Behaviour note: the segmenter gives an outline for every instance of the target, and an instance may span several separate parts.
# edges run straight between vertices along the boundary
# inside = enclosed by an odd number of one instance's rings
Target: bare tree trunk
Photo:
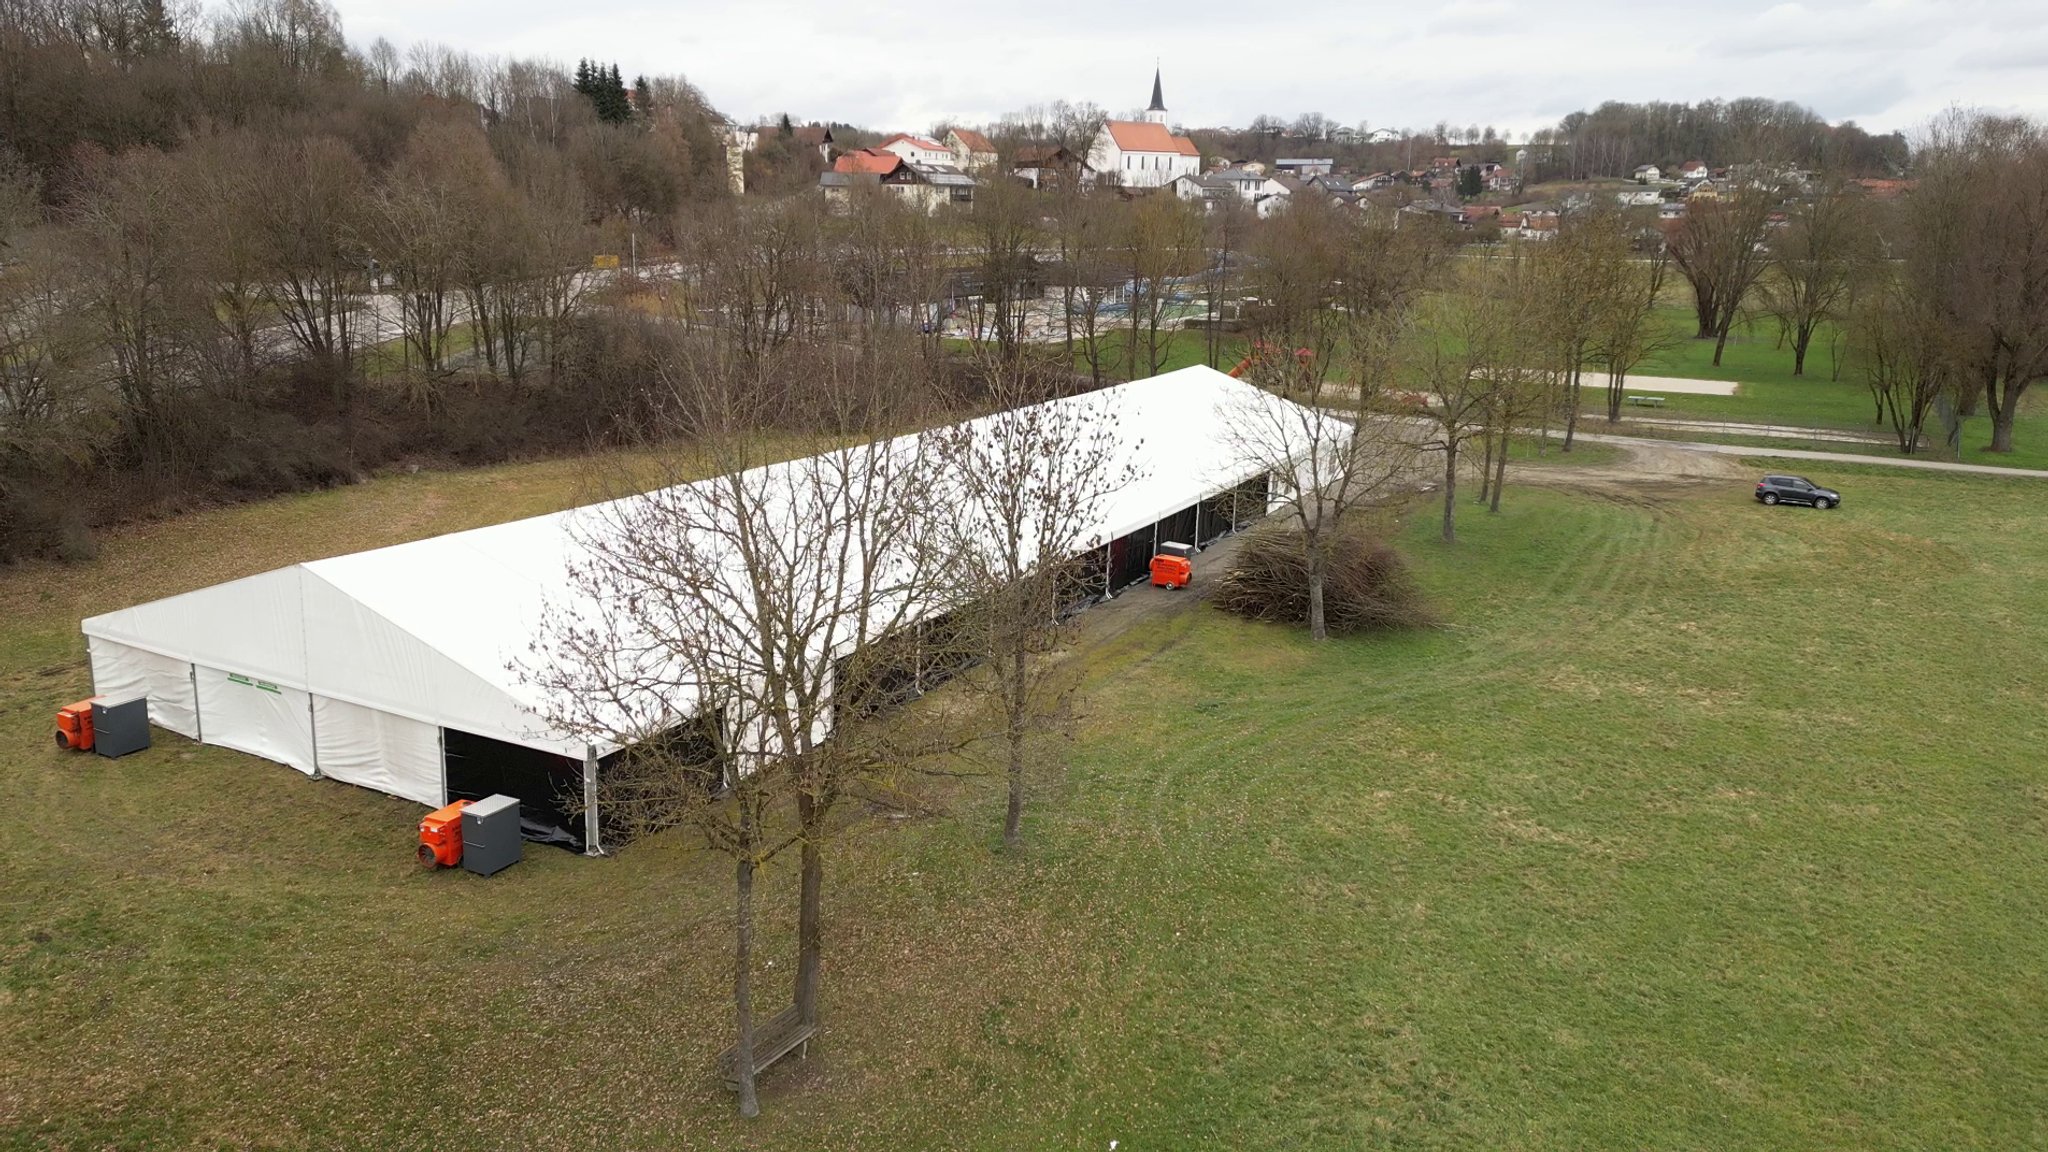
[[[1989,452],[2008,453],[2013,450],[2014,430],[2019,401],[2024,385],[2021,381],[2007,380],[2001,396],[1995,385],[1990,397],[1992,411],[1993,429]]]
[[[1505,484],[1505,473],[1508,461],[1507,445],[1505,441],[1494,465],[1496,469],[1489,507],[1489,513],[1498,513]]]
[[[1455,436],[1447,436],[1445,452],[1445,487],[1442,524],[1442,538],[1445,543],[1455,543],[1454,517],[1457,470],[1457,440]]]
[[[821,898],[823,871],[821,841],[824,834],[823,806],[807,791],[801,791],[796,799],[801,833],[801,881],[798,940],[799,954],[795,993],[795,1002],[801,1021],[812,1026],[817,1023],[822,951]]]
[[[1570,368],[1567,379],[1567,413],[1565,434],[1562,449],[1569,453],[1573,447],[1579,410],[1582,398],[1581,383],[1581,366],[1575,362]]]
[[[1716,367],[1721,366],[1723,352],[1727,341],[1733,318],[1731,314],[1718,326],[1714,354],[1711,363]]]
[[[1306,541],[1309,548],[1309,630],[1312,641],[1324,641],[1327,637],[1325,610],[1325,594],[1326,568],[1319,539],[1311,538]]]
[[[1478,498],[1483,504],[1488,498],[1490,481],[1493,473],[1493,461],[1495,450],[1495,428],[1490,424],[1483,439],[1484,452],[1481,475],[1481,487]]]
[[[1021,844],[1021,819],[1024,797],[1026,714],[1026,663],[1028,658],[1020,631],[1018,640],[1011,653],[1012,681],[1006,726],[1008,795],[1004,831],[1004,848],[1013,852]]]
[[[755,867],[752,860],[741,856],[736,865],[736,933],[734,987],[737,1035],[735,1050],[735,1072],[739,1085],[739,1108],[742,1115],[751,1119],[759,1114],[754,1067],[754,1029],[751,998],[751,951],[753,928],[753,884]]]

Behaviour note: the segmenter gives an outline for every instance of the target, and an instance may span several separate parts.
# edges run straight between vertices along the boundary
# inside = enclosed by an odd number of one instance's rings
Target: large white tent
[[[612,750],[549,727],[545,699],[521,671],[548,610],[575,594],[569,570],[607,508],[602,504],[288,567],[84,620],[96,693],[116,697],[146,694],[152,722],[185,736],[436,807],[455,796],[449,775],[454,737],[538,753],[580,771],[588,788],[602,756]],[[1251,460],[1232,423],[1245,404],[1288,404],[1205,366],[1194,367],[1052,403],[1091,406],[1116,427],[1121,455],[1135,477],[1103,502],[1097,544],[1144,532],[1267,469]],[[595,849],[595,815],[570,839]]]

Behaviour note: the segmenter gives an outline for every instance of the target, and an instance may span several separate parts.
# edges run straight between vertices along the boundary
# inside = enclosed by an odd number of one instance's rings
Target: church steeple
[[[1155,65],[1155,76],[1151,100],[1145,115],[1145,120],[1163,125],[1167,123],[1167,110],[1164,104],[1160,70]]]

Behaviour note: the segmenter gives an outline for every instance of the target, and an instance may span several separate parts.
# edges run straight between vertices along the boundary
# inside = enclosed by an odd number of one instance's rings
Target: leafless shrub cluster
[[[1331,540],[1325,565],[1322,609],[1328,630],[1336,634],[1428,626],[1435,619],[1400,553],[1361,527],[1347,527]],[[1214,603],[1225,611],[1253,620],[1293,624],[1307,623],[1310,611],[1310,576],[1295,526],[1270,525],[1256,530],[1240,547],[1216,591]]]

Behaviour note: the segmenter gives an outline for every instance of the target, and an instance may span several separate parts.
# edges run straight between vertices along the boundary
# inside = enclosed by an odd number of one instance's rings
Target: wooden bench
[[[807,1043],[817,1030],[816,1025],[803,1022],[794,1004],[767,1020],[755,1023],[754,1032],[754,1070],[756,1077],[791,1052],[798,1052],[800,1058],[807,1057]],[[719,1054],[719,1064],[727,1089],[739,1091],[736,1061],[736,1044]]]
[[[1639,395],[1627,395],[1623,398],[1627,404],[1635,406],[1654,407],[1662,407],[1665,403],[1665,398],[1661,396]]]

